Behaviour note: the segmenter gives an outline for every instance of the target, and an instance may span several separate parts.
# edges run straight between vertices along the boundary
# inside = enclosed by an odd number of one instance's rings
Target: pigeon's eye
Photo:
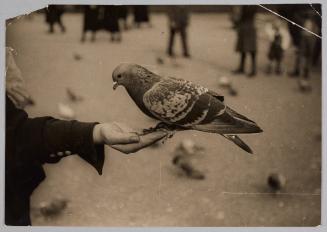
[[[121,78],[122,76],[123,75],[119,74],[118,73],[117,78]]]

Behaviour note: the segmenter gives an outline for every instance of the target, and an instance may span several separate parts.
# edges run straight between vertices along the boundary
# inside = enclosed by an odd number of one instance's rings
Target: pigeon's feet
[[[160,130],[175,131],[177,129],[176,126],[167,124],[163,122],[158,123],[155,127],[152,127],[148,129],[143,129],[143,133],[147,134],[150,133]]]
[[[162,144],[163,144],[169,139],[173,137],[176,132],[176,130],[171,131],[173,130],[164,130],[168,133],[167,134],[162,140]]]
[[[163,122],[159,122],[155,127],[152,127],[148,129],[143,129],[143,135],[151,133],[157,131],[163,131],[167,132],[167,135],[162,139],[162,143],[165,143],[165,141],[173,137],[176,131],[177,131],[177,127],[176,126],[167,124]]]
[[[143,135],[151,133],[156,131],[156,128],[155,127],[151,127],[147,129],[143,129]]]

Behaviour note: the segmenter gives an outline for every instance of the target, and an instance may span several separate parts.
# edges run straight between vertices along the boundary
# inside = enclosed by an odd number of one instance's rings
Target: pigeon
[[[62,117],[62,118],[67,120],[71,120],[75,119],[75,113],[74,111],[70,106],[63,103],[58,103],[58,109],[60,117]]]
[[[164,64],[164,62],[163,58],[159,57],[157,57],[156,62],[160,65]]]
[[[238,94],[237,90],[233,87],[231,85],[228,90],[229,95],[232,96],[237,96]]]
[[[67,199],[63,199],[60,198],[56,199],[55,199],[49,202],[41,202],[40,207],[40,213],[45,217],[52,217],[60,215],[65,208],[66,210],[69,201]]]
[[[174,165],[180,169],[186,176],[192,179],[202,180],[205,179],[205,175],[200,171],[194,168],[192,164],[184,157],[180,155],[178,155],[174,157],[172,161],[173,165]]]
[[[175,150],[175,154],[172,160],[172,164],[178,168],[183,173],[188,177],[192,179],[198,179],[200,180],[205,179],[205,175],[200,171],[195,168],[190,159],[192,155],[193,156],[196,155],[203,150],[203,148],[199,146],[196,145],[192,140],[186,139],[185,139],[177,146]]]
[[[196,130],[206,132],[219,134],[231,141],[238,146],[249,153],[253,153],[250,147],[235,134],[259,133],[263,131],[255,122],[240,114],[224,104],[224,96],[221,95],[209,89],[186,80],[173,77],[163,77],[156,74],[137,64],[124,63],[117,66],[112,73],[113,85],[114,91],[119,85],[124,86],[128,93],[135,103],[143,113],[150,117],[160,121],[155,128],[150,128],[147,132],[160,129],[165,129],[172,132],[171,138],[174,132],[184,130]]]
[[[74,102],[78,102],[83,100],[83,97],[78,95],[74,92],[73,91],[72,89],[68,88],[66,88],[66,92],[68,97],[70,101]]]
[[[299,87],[300,91],[306,93],[311,92],[312,88],[309,82],[308,81],[304,79],[300,79],[298,82]]]
[[[224,76],[220,77],[219,81],[219,85],[223,88],[229,88],[231,85],[231,81],[228,77]]]
[[[82,55],[78,54],[79,53],[74,53],[73,56],[73,58],[77,61],[81,60],[82,59],[83,59]]]
[[[278,192],[285,187],[286,183],[286,179],[283,175],[275,173],[273,173],[268,176],[267,183],[270,188],[273,192]]]

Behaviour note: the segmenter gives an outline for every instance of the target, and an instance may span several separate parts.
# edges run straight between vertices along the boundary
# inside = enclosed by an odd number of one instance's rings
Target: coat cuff
[[[104,145],[102,144],[95,144],[93,140],[93,130],[96,124],[99,124],[97,123],[87,123],[75,121],[73,121],[72,130],[73,138],[75,138],[75,140],[73,146],[75,151],[77,151],[77,154],[96,169],[100,176],[101,174],[102,176],[102,171],[104,163]]]

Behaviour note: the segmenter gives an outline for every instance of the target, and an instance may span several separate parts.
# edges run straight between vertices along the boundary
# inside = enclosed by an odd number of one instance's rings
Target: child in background
[[[173,57],[175,56],[174,51],[173,52],[175,34],[180,32],[182,44],[183,50],[183,56],[187,58],[191,58],[190,57],[187,40],[187,28],[189,24],[189,20],[190,16],[187,6],[170,6],[167,8],[167,12],[169,21],[169,31],[170,31],[168,47],[167,52],[168,56]]]
[[[276,19],[271,23],[267,24],[266,28],[266,32],[271,42],[270,43],[270,47],[268,53],[268,59],[269,61],[267,69],[267,74],[271,74],[272,72],[273,66],[275,62],[275,74],[279,76],[282,72],[281,65],[283,59],[284,53],[284,52],[287,48],[289,44],[289,36],[287,35],[287,31],[283,29],[281,22],[277,19]]]

